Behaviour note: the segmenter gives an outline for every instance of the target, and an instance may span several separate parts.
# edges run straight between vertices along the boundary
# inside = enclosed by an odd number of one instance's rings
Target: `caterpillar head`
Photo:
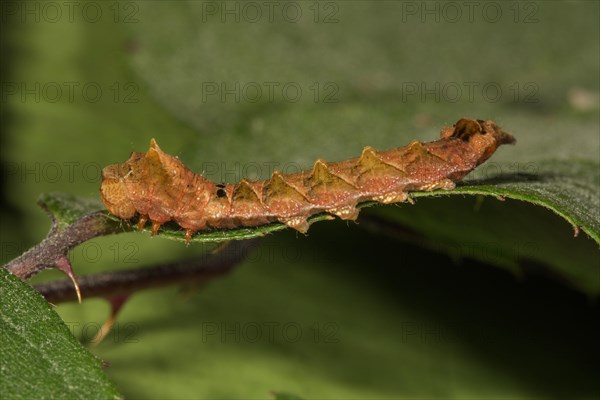
[[[174,200],[169,191],[172,186],[177,192],[178,182],[174,182],[175,177],[181,178],[188,170],[178,159],[163,152],[158,146],[155,140],[151,138],[150,147],[146,153],[133,152],[131,156],[125,163],[110,165],[102,169],[102,181],[100,190],[103,203],[110,213],[124,219],[131,219],[137,212],[143,215],[148,214],[152,203],[160,203],[159,209],[168,205]],[[159,210],[153,209],[154,218],[163,216]]]
[[[126,180],[127,180],[131,173],[130,162],[134,161],[141,158],[144,154],[134,152],[130,158],[126,163],[110,165],[102,169],[102,181],[100,191],[102,200],[105,206],[110,213],[122,219],[130,219],[135,215],[136,211],[133,202],[130,198]]]
[[[448,127],[442,130],[441,137],[452,140],[460,140],[468,144],[470,151],[476,158],[475,163],[478,165],[484,162],[494,153],[498,146],[505,144],[512,144],[516,143],[516,139],[509,133],[504,131],[492,120],[485,120],[466,118],[462,118],[453,125],[453,127]]]

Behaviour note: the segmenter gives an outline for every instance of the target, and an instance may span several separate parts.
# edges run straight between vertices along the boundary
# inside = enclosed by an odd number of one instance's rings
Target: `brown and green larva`
[[[500,129],[493,121],[462,118],[452,127],[443,127],[440,140],[424,143],[414,141],[404,147],[381,151],[365,146],[360,157],[340,162],[326,162],[318,159],[311,170],[285,175],[277,171],[266,181],[250,181],[243,178],[238,184],[225,184],[215,183],[191,171],[178,159],[163,152],[152,138],[150,148],[145,154],[134,152],[125,163],[107,166],[102,171],[101,197],[108,211],[121,219],[130,219],[139,214],[139,229],[150,219],[152,223],[152,233],[156,234],[161,224],[174,220],[185,230],[188,243],[195,232],[211,229],[222,229],[257,226],[279,221],[303,233],[309,229],[308,217],[318,213],[326,212],[344,219],[353,220],[358,216],[357,204],[367,201],[377,201],[385,204],[406,201],[411,191],[452,190],[457,182],[492,155],[500,144],[515,143],[514,136]]]

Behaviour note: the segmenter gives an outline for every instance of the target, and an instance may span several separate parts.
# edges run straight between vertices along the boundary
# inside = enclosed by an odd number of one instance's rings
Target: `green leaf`
[[[600,281],[598,277],[598,244],[583,233],[574,238],[573,229],[561,218],[550,211],[527,202],[512,199],[508,195],[503,202],[488,196],[442,196],[438,198],[417,198],[414,206],[404,205],[398,207],[382,207],[366,210],[359,226],[372,232],[385,235],[435,251],[449,254],[457,263],[469,259],[506,268],[518,277],[534,274],[543,274],[594,297],[600,293]],[[477,187],[466,187],[465,190],[478,191]],[[496,188],[493,192],[502,192]]]
[[[483,180],[469,179],[446,195],[490,195],[519,201],[508,201],[504,204],[489,198],[470,201],[464,199],[418,201],[415,207],[406,206],[374,209],[373,213],[400,224],[387,232],[405,241],[414,242],[434,250],[447,252],[456,257],[469,257],[507,268],[520,276],[529,269],[536,268],[592,296],[600,294],[600,280],[598,276],[598,246],[600,238],[599,198],[597,194],[600,177],[600,167],[596,164],[584,161],[562,162],[558,161],[550,163],[537,163],[535,174],[519,173],[502,175]],[[572,224],[571,228],[552,216],[544,209],[536,210],[526,202],[549,209]],[[586,232],[595,242],[582,234],[575,238],[573,228]],[[410,236],[397,234],[407,228],[416,234]],[[414,197],[423,197],[419,192]]]
[[[574,160],[570,161],[555,160],[540,162],[536,165],[535,173],[520,173],[494,177],[485,181],[467,180],[464,185],[460,187],[454,192],[468,194],[482,194],[508,197],[525,201],[548,208],[567,220],[577,231],[579,227],[600,245],[600,198],[597,191],[600,186],[600,164],[589,161]]]
[[[68,193],[50,192],[52,193],[42,193],[38,199],[38,205],[47,211],[52,220],[57,223],[60,230],[64,229],[68,225],[72,224],[86,215],[103,209],[104,208],[99,198],[86,198],[78,197],[72,194]]]
[[[47,302],[37,292],[4,269],[0,267],[0,312],[0,325],[2,336],[0,343],[0,367],[3,382],[0,386],[0,397],[4,399],[26,399],[41,398],[68,399],[117,399],[121,398],[114,385],[107,378],[101,365],[101,361],[84,349],[73,336],[69,329]]]

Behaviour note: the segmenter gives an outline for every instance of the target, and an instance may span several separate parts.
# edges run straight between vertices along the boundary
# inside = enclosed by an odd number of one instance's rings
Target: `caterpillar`
[[[156,234],[162,224],[173,220],[185,230],[188,245],[195,232],[211,229],[223,229],[258,226],[278,221],[305,234],[309,227],[308,216],[325,212],[346,220],[355,220],[358,215],[357,203],[375,201],[386,204],[410,200],[409,193],[413,191],[452,190],[457,182],[492,155],[499,145],[516,143],[514,136],[500,129],[492,120],[462,118],[451,127],[442,128],[439,140],[424,143],[413,141],[405,147],[382,151],[366,146],[358,158],[329,163],[318,158],[311,170],[285,175],[275,170],[270,179],[263,181],[242,180],[236,184],[215,183],[191,171],[177,158],[163,152],[153,138],[150,142],[150,148],[145,154],[134,152],[125,163],[106,166],[102,171],[101,194],[103,203],[110,213],[122,219],[131,219],[139,213],[138,229],[142,229],[149,219],[152,225],[152,235]]]

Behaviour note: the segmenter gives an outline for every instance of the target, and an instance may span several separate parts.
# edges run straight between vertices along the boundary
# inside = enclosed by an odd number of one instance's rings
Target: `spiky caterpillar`
[[[124,220],[140,214],[138,226],[141,230],[149,218],[152,222],[152,233],[156,234],[161,224],[173,220],[186,230],[186,239],[188,243],[195,232],[213,228],[221,229],[257,226],[279,221],[303,233],[309,229],[308,216],[324,212],[352,221],[358,217],[357,203],[373,200],[384,204],[406,201],[410,191],[452,190],[459,180],[491,156],[499,145],[516,142],[513,136],[501,130],[494,122],[464,118],[451,127],[443,127],[440,140],[424,143],[414,141],[404,147],[380,152],[370,147],[365,147],[360,157],[344,161],[329,163],[317,159],[312,170],[286,175],[275,171],[267,181],[250,181],[243,178],[238,184],[223,184],[215,183],[190,170],[178,159],[163,152],[152,138],[150,148],[145,154],[134,152],[124,164],[109,165],[102,170],[101,198],[109,212]]]

